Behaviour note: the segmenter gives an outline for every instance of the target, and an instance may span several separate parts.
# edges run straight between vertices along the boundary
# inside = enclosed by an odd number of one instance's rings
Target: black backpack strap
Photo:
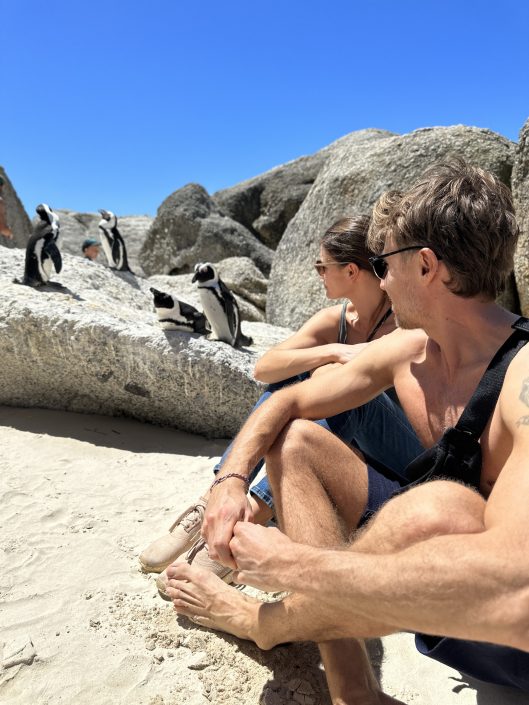
[[[346,344],[347,340],[347,323],[346,319],[347,307],[347,301],[343,305],[341,313],[339,329],[338,343]]]
[[[481,379],[478,386],[464,410],[455,428],[471,434],[478,440],[479,439],[493,411],[500,393],[508,366],[517,353],[529,341],[529,319],[521,317],[512,326],[514,332],[503,344],[494,356]]]

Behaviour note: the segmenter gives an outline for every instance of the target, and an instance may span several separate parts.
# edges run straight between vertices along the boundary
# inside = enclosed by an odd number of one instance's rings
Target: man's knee
[[[388,502],[378,513],[375,520],[393,526],[400,533],[404,543],[412,543],[436,536],[460,533],[478,533],[484,530],[483,518],[485,501],[477,492],[456,482],[440,480],[426,483],[403,493]]]
[[[269,450],[267,455],[282,456],[294,453],[302,453],[310,448],[314,444],[315,428],[319,428],[313,422],[305,419],[295,419],[287,424]]]

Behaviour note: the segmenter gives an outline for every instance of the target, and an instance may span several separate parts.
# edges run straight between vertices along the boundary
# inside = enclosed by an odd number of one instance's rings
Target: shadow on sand
[[[162,453],[184,455],[196,457],[197,453],[203,454],[200,450],[200,438],[174,429],[148,424],[122,417],[111,417],[37,408],[24,408],[0,406],[0,425],[11,427],[23,431],[82,441],[98,446],[143,453]],[[207,446],[206,455],[217,456],[223,452],[229,441],[222,440],[204,441]]]

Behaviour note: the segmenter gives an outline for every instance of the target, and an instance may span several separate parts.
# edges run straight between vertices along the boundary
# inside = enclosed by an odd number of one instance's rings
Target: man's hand
[[[238,570],[234,576],[235,582],[251,585],[265,591],[274,591],[280,589],[288,589],[288,576],[296,564],[297,553],[296,549],[298,545],[293,542],[284,534],[276,528],[267,528],[249,523],[238,522],[234,528],[234,535],[230,543],[230,548]]]
[[[233,529],[237,522],[248,522],[252,520],[251,507],[246,495],[246,486],[239,478],[230,478],[213,488],[207,506],[201,532],[202,536],[207,542],[209,555],[212,559],[220,562],[225,566],[236,569],[237,566],[229,548],[229,543],[233,536]]]
[[[8,239],[13,239],[13,235],[12,231],[8,228],[3,228],[1,229],[0,230],[0,234],[4,237]]]

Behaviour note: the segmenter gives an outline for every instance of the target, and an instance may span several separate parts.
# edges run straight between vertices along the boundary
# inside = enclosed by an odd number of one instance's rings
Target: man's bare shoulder
[[[512,428],[528,427],[529,433],[529,341],[517,354],[509,366],[504,381],[500,396],[500,409],[503,420]]]
[[[398,328],[381,338],[370,343],[366,348],[366,352],[371,351],[371,354],[376,354],[388,358],[403,362],[414,359],[419,355],[423,355],[428,341],[428,335],[421,329],[406,330]]]

